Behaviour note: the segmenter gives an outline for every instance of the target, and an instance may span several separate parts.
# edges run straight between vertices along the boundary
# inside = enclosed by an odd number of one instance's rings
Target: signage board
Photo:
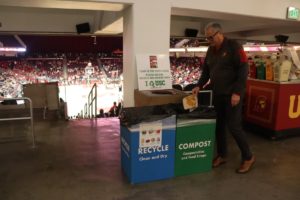
[[[299,20],[299,9],[297,8],[292,7],[288,7],[287,12],[287,19],[298,20]]]
[[[161,146],[162,138],[162,125],[161,123],[157,123],[155,124],[141,124],[140,127],[140,134],[139,147],[141,148],[146,147]]]
[[[139,90],[153,90],[172,89],[171,71],[170,66],[169,55],[167,54],[136,54],[138,82]]]

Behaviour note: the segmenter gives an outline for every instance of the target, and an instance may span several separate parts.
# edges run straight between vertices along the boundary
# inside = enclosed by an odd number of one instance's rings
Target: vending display
[[[275,55],[277,54],[273,55],[269,58],[271,59],[265,62],[266,76],[266,80],[273,81],[274,81],[274,63],[278,61],[277,59],[277,55]]]
[[[265,70],[264,61],[261,60],[256,62],[257,72],[257,79],[264,80],[265,80]]]
[[[249,62],[249,78],[263,80],[279,82],[285,82],[293,80],[300,80],[300,60],[296,51],[294,47],[288,46],[282,46],[275,49],[272,48],[269,52],[260,51],[254,52],[248,52]]]
[[[275,64],[270,61],[267,61],[265,64],[266,76],[266,80],[273,81],[274,79],[273,64]]]
[[[298,134],[300,129],[298,112],[296,112],[297,105],[300,105],[295,103],[300,99],[300,78],[298,73],[300,69],[300,63],[299,58],[293,47],[285,46],[277,48],[277,51],[271,50],[274,52],[256,52],[255,57],[249,64],[250,72],[250,78],[247,82],[244,109],[244,125],[257,133],[269,136],[272,139]],[[251,64],[254,63],[256,67],[256,75],[255,79],[253,73],[255,71]]]
[[[287,82],[289,77],[290,72],[292,64],[289,60],[278,60],[278,61],[274,63],[274,81],[283,82]]]
[[[251,78],[256,79],[257,77],[257,70],[255,62],[252,60],[250,60],[249,63],[249,78]]]

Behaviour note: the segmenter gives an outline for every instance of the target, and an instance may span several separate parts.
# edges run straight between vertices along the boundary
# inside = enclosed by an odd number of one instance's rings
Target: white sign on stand
[[[167,54],[136,54],[138,80],[139,90],[155,90],[168,89],[172,89],[172,84],[171,73],[169,55]]]

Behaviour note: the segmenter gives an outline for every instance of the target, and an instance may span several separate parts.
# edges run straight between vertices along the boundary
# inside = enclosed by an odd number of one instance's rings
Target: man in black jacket
[[[213,167],[217,167],[221,164],[225,164],[227,160],[227,150],[226,129],[226,125],[236,141],[242,153],[242,165],[235,171],[238,173],[247,173],[254,161],[254,156],[252,155],[245,135],[240,124],[242,116],[242,100],[244,96],[244,92],[249,71],[248,60],[242,46],[237,42],[223,36],[221,24],[215,23],[209,23],[205,29],[206,39],[211,45],[208,49],[203,68],[203,72],[197,86],[193,90],[193,95],[197,96],[199,92],[207,82],[210,79],[212,85],[214,98],[214,105],[217,112],[216,135],[217,149],[218,155],[213,162]]]

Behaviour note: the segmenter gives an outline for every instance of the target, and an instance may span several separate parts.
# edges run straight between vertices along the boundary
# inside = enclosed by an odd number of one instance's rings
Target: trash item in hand
[[[183,101],[183,105],[185,110],[190,109],[190,113],[191,112],[197,108],[198,106],[198,101],[197,97],[196,97],[192,95],[189,96],[184,98]]]

